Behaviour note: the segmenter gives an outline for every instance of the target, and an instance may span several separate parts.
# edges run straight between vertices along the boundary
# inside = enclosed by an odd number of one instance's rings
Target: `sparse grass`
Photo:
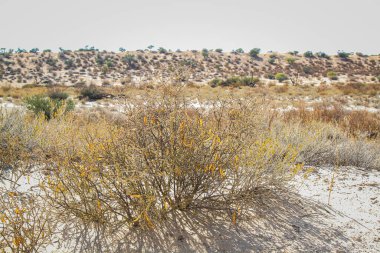
[[[336,124],[338,126],[344,130],[344,131],[353,136],[358,136],[363,135],[369,138],[376,138],[380,137],[380,117],[379,113],[373,113],[366,111],[352,111],[344,110],[341,106],[337,105],[332,107],[324,105],[320,105],[308,109],[304,107],[298,107],[297,110],[293,110],[286,113],[284,116],[286,120],[300,120],[305,123],[313,121],[318,121]]]

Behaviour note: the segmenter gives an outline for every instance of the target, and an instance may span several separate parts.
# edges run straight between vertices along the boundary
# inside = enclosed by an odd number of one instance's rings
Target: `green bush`
[[[216,78],[212,80],[209,82],[209,83],[212,88],[213,86],[213,88],[218,86],[222,84],[223,80],[219,79],[220,78]]]
[[[80,92],[81,96],[81,98],[86,98],[90,100],[98,100],[103,98],[108,94],[106,94],[100,89],[94,85],[91,85],[91,86],[83,88]]]
[[[138,62],[135,57],[135,55],[129,54],[128,54],[122,58],[123,62],[127,64],[130,68],[135,69],[138,67]]]
[[[222,53],[223,51],[223,49],[219,48],[214,50],[218,53]]]
[[[307,51],[304,53],[304,57],[309,58],[315,57],[314,56],[312,51]]]
[[[252,58],[256,58],[259,54],[261,50],[260,48],[254,48],[250,50],[249,54]]]
[[[273,64],[271,65],[275,64],[276,59],[274,58],[270,58],[268,61],[268,63]]]
[[[240,80],[241,84],[245,86],[248,86],[253,87],[259,82],[259,78],[255,77],[242,77]]]
[[[338,51],[338,53],[337,53],[339,58],[344,59],[348,59],[350,55],[351,54],[343,51]]]
[[[223,86],[246,86],[253,87],[260,81],[259,78],[255,77],[240,77],[234,76],[236,77],[231,77],[224,80],[218,78],[211,80],[209,84],[212,86],[210,87]]]
[[[291,65],[293,65],[296,61],[296,59],[291,57],[287,58],[286,59],[287,63]]]
[[[243,54],[244,52],[245,51],[241,48],[239,48],[237,49],[232,51],[232,53],[239,54]]]
[[[161,54],[166,54],[168,52],[165,48],[161,47],[159,49],[158,47],[158,52]]]
[[[32,48],[32,49],[28,51],[31,53],[38,53],[39,51],[39,49],[37,48]]]
[[[202,50],[202,55],[204,58],[208,58],[209,56],[209,50],[205,48],[203,49]]]
[[[283,73],[278,73],[275,75],[275,79],[279,81],[280,82],[282,82],[288,79],[288,77]]]
[[[320,58],[330,59],[330,56],[323,52],[318,52],[317,51],[316,56]]]
[[[52,99],[48,97],[41,95],[35,95],[25,99],[25,102],[27,109],[31,110],[35,115],[43,115],[46,120],[49,120],[63,114],[68,112],[74,110],[75,105],[73,101],[72,100],[68,100]]]
[[[327,71],[327,77],[331,80],[338,80],[337,74],[333,71],[329,71],[328,73]]]

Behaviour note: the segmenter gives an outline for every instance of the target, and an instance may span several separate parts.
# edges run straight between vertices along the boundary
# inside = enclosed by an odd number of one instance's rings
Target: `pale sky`
[[[246,50],[256,47],[261,48],[263,52],[270,51],[286,52],[291,50],[306,51],[322,51],[332,54],[340,50],[370,54],[380,54],[380,0],[63,0],[0,0],[0,47],[29,49],[34,47],[57,50],[59,46],[68,49],[75,49],[89,45],[100,49],[113,50],[123,47],[129,50],[144,49],[149,45],[171,49],[182,49],[223,48],[226,52],[240,47]]]

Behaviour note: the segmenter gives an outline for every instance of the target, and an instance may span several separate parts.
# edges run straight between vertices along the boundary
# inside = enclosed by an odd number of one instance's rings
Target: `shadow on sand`
[[[74,252],[347,252],[349,240],[338,230],[330,227],[326,222],[328,218],[333,216],[335,212],[326,206],[303,199],[297,195],[288,193],[286,198],[275,196],[260,201],[256,200],[250,209],[238,217],[237,225],[232,224],[230,215],[226,213],[205,212],[198,212],[197,215],[182,212],[174,214],[164,222],[156,225],[155,229],[147,231],[136,228],[125,230],[119,229],[110,235],[106,235],[101,229],[90,229],[82,229],[77,233],[68,233],[65,239],[71,239],[71,245],[75,248]]]

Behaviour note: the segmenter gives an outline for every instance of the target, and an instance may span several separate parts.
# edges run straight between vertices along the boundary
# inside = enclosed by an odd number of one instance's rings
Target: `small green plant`
[[[70,111],[74,110],[75,106],[74,102],[70,99],[68,100],[52,99],[48,97],[41,95],[35,95],[25,99],[25,101],[26,107],[36,115],[43,115],[46,120],[49,120],[58,116],[66,113]]]
[[[224,80],[218,79],[220,78],[217,78],[213,79],[209,82],[210,86],[214,88],[221,85],[223,81]]]
[[[288,79],[287,75],[286,75],[283,73],[278,73],[274,76],[276,77],[274,78],[280,82],[282,82]]]
[[[273,65],[275,64],[276,58],[271,58],[268,60],[268,64],[269,63]]]
[[[214,50],[218,53],[222,53],[223,51],[223,49],[219,48]]]
[[[289,65],[293,65],[296,61],[296,59],[291,57],[287,58],[286,59],[286,60]]]
[[[250,50],[249,54],[252,58],[256,58],[259,54],[261,50],[260,48],[254,48]]]
[[[337,76],[336,72],[332,71],[328,71],[327,73],[327,77],[331,80],[338,80],[338,76]]]

